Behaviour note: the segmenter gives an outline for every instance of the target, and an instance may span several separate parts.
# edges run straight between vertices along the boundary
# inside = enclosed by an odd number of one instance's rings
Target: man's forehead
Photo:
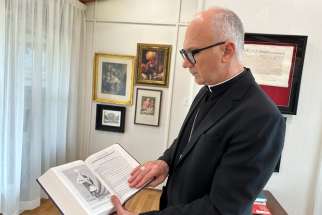
[[[185,49],[196,48],[198,48],[203,45],[213,42],[214,38],[213,34],[211,32],[212,30],[207,23],[205,23],[203,19],[199,18],[201,19],[194,20],[188,27],[186,31],[184,43],[183,45]]]

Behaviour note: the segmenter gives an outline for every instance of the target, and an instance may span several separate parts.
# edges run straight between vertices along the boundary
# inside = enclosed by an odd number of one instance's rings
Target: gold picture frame
[[[134,79],[135,57],[128,55],[121,55],[102,53],[95,53],[94,62],[93,94],[93,101],[105,103],[123,105],[131,105],[133,96],[134,84]]]
[[[153,44],[137,43],[137,63],[136,80],[136,84],[141,85],[150,85],[168,87],[169,74],[170,70],[171,54],[172,46],[164,44]]]

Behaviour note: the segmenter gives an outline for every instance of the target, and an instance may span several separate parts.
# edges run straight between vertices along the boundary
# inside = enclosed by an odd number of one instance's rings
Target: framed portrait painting
[[[125,107],[115,106],[105,105],[101,104],[97,104],[96,115],[96,130],[110,131],[119,132],[124,132],[125,122],[125,113],[126,109]]]
[[[151,44],[137,43],[137,64],[136,83],[144,85],[164,86],[164,87],[168,86],[169,73],[170,67],[171,52],[172,46],[168,45]]]
[[[159,126],[160,116],[160,112],[162,96],[162,92],[161,90],[157,90],[147,89],[137,88],[136,97],[135,117],[134,122],[135,124],[139,124],[153,126]]]
[[[93,100],[100,102],[113,104],[124,105],[131,105],[132,103],[134,80],[134,70],[135,58],[134,56],[120,55],[97,53],[95,55],[94,69],[93,90]]]
[[[245,49],[243,58],[243,62],[245,66],[250,68],[257,82],[268,96],[274,101],[282,113],[296,115],[299,94],[306,47],[307,40],[307,36],[295,35],[260,34],[250,33],[245,33]]]

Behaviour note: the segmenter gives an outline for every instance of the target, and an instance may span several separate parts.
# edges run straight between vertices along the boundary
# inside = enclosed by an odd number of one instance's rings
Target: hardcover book
[[[254,201],[252,208],[252,214],[255,215],[272,215],[267,206],[260,203],[259,204],[255,202]]]
[[[139,189],[130,188],[128,184],[128,179],[132,170],[140,164],[118,144],[115,144],[90,156],[84,161],[79,160],[55,167],[51,168],[45,173],[37,179],[38,183],[53,201],[62,213],[67,215],[72,214],[83,215],[87,214],[100,215],[107,215],[115,210],[110,200],[112,195],[117,195],[123,203],[138,191]]]

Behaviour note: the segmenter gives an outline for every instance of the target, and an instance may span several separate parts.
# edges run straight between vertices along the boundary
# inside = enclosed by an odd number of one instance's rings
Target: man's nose
[[[186,59],[184,59],[182,63],[182,67],[185,68],[191,68],[195,65],[193,64],[189,61]]]

